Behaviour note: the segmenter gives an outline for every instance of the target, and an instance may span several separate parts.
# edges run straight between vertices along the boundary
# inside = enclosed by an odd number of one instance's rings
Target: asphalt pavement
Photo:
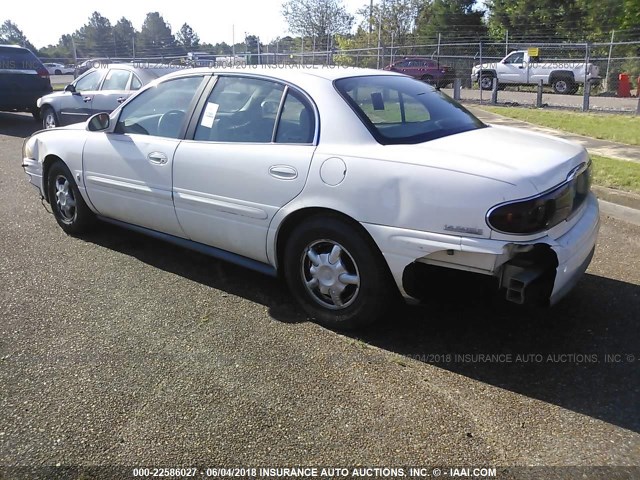
[[[573,292],[554,309],[532,310],[516,308],[461,286],[421,307],[398,307],[382,324],[360,334],[342,335],[308,322],[280,281],[105,224],[80,239],[65,235],[41,203],[20,167],[22,138],[38,128],[29,115],[0,114],[0,253],[0,463],[3,467],[72,465],[221,466],[369,465],[512,466],[640,466],[640,227],[602,215],[601,237],[591,267]],[[11,478],[15,470],[5,468],[2,478]]]

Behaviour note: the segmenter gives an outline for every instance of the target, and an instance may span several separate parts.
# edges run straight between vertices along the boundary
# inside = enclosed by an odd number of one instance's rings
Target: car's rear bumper
[[[565,234],[556,239],[547,236],[530,241],[523,242],[498,240],[466,237],[415,231],[379,225],[363,224],[379,247],[402,294],[408,299],[413,297],[408,293],[404,282],[406,269],[413,264],[420,263],[493,276],[502,279],[505,265],[531,246],[541,246],[552,256],[558,257],[552,287],[547,291],[546,300],[551,304],[556,303],[573,288],[590,263],[595,247],[599,226],[599,210],[597,200],[591,193],[579,213],[580,217]]]

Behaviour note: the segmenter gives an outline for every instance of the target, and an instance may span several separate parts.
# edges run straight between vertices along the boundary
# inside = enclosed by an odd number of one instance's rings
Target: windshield
[[[407,144],[420,143],[458,133],[485,127],[483,123],[455,101],[423,82],[408,77],[407,76],[369,76],[345,78],[334,82],[338,91],[351,106],[379,143],[384,144]]]

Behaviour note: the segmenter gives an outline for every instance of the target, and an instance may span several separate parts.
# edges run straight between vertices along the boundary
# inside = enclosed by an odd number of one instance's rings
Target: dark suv
[[[440,65],[437,60],[421,58],[404,58],[403,60],[392,64],[383,69],[401,73],[423,81],[438,87],[445,87],[453,82],[456,74],[454,68],[449,66]]]
[[[40,60],[28,49],[13,45],[0,45],[0,111],[27,111],[32,113],[35,119],[40,119],[39,110],[36,105],[38,98],[52,92],[49,73]]]

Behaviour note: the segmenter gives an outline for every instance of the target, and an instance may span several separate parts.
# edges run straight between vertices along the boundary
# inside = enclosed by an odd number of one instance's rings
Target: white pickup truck
[[[586,76],[585,74],[585,62],[566,62],[554,60],[549,61],[541,60],[539,56],[530,56],[528,49],[512,52],[497,63],[485,63],[473,67],[471,76],[472,82],[479,82],[482,90],[491,90],[496,77],[501,88],[507,85],[524,85],[537,84],[541,79],[545,85],[550,85],[557,94],[574,94],[580,85],[587,81],[594,83],[600,80],[599,67],[590,63],[586,64]]]

